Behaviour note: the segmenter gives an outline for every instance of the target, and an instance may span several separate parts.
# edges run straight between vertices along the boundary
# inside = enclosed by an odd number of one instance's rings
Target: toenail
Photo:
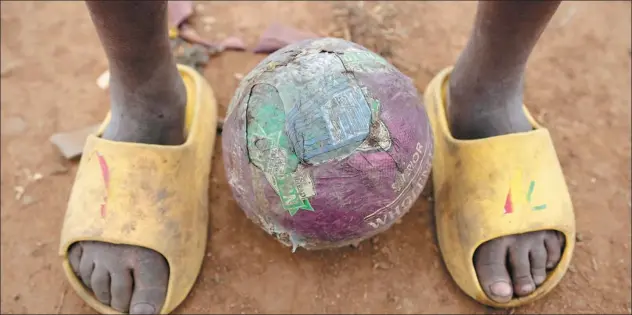
[[[554,268],[555,266],[555,262],[548,262],[547,264],[547,268],[550,269]]]
[[[540,284],[547,278],[544,276],[534,276],[534,280],[536,284]]]
[[[525,292],[524,293],[530,292],[534,290],[534,286],[531,284],[526,284],[521,286],[521,292]]]
[[[499,281],[490,285],[490,289],[493,294],[500,297],[504,297],[511,296],[512,294],[511,287],[509,283],[503,281]]]
[[[139,314],[154,314],[155,312],[155,308],[151,305],[147,303],[139,303],[134,305],[133,305],[131,309],[130,308],[130,313]]]

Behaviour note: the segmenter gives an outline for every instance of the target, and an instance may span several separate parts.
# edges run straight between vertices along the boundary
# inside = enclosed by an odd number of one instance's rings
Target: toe
[[[545,281],[546,277],[547,252],[544,243],[540,243],[532,248],[529,254],[531,269],[531,273],[536,286],[540,285]]]
[[[141,260],[133,271],[134,281],[134,289],[130,306],[130,314],[157,314],[161,309],[165,299],[167,289],[169,273],[168,265],[165,259],[158,253],[151,251],[144,254]]]
[[[115,271],[110,274],[111,281],[110,285],[111,299],[111,307],[120,312],[128,312],[132,294],[133,284],[132,275],[130,270],[122,270],[120,271]]]
[[[508,247],[507,242],[501,239],[497,239],[488,242],[480,246],[475,255],[475,267],[481,286],[489,298],[499,303],[506,303],[512,298],[513,294],[510,277],[507,268],[505,264],[506,260]]]
[[[530,247],[516,245],[511,247],[509,251],[509,256],[511,275],[515,294],[519,296],[524,296],[529,294],[535,290],[535,284],[531,274],[531,268],[529,258]]]
[[[544,243],[546,248],[547,253],[547,257],[546,268],[548,269],[552,269],[559,263],[561,256],[562,248],[564,244],[564,237],[561,233],[553,231],[548,231],[544,239]]]
[[[91,278],[91,286],[94,293],[98,300],[102,303],[106,305],[110,305],[110,296],[111,298],[110,289],[110,275],[108,270],[102,265],[96,264],[93,272]]]
[[[94,268],[94,262],[89,255],[82,255],[80,264],[79,269],[79,275],[83,283],[86,287],[91,288],[91,279]]]
[[[69,248],[68,253],[68,259],[71,267],[74,272],[79,277],[80,261],[81,263],[82,248],[80,244],[81,243],[75,243]]]

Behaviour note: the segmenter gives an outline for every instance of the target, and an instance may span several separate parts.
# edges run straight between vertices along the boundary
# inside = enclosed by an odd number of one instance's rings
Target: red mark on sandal
[[[508,214],[513,213],[513,206],[511,196],[511,189],[510,189],[507,195],[504,208],[504,214]]]
[[[96,152],[97,157],[99,161],[100,166],[102,173],[103,178],[106,189],[106,194],[100,208],[101,217],[105,217],[107,208],[107,193],[109,190],[109,169],[106,161],[102,155],[98,152]]]

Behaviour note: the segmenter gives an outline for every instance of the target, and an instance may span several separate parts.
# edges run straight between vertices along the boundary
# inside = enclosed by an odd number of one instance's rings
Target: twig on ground
[[[61,314],[61,312],[63,305],[68,289],[67,285],[65,283],[64,285],[64,289],[63,289],[60,297],[59,302],[56,308],[56,314]]]

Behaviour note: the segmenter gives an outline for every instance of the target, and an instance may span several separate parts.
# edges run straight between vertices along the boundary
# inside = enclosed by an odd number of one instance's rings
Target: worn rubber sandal
[[[138,246],[154,250],[164,256],[170,269],[166,298],[160,313],[167,314],[180,304],[187,296],[197,278],[205,255],[208,223],[208,178],[216,133],[217,117],[217,108],[213,91],[205,79],[192,68],[178,65],[178,69],[186,86],[187,98],[185,132],[186,141],[182,145],[168,146],[108,141],[99,137],[109,121],[109,113],[97,134],[88,137],[70,196],[62,230],[59,253],[63,258],[63,268],[70,283],[79,296],[99,313],[120,313],[99,302],[93,294],[86,289],[75,275],[69,263],[68,250],[72,244],[82,241],[97,241]]]
[[[435,137],[435,157],[433,163],[433,181],[435,200],[435,217],[439,244],[444,262],[452,277],[465,293],[481,303],[498,308],[515,307],[535,300],[545,295],[561,280],[569,265],[575,243],[575,220],[570,195],[549,132],[535,121],[525,107],[524,111],[533,127],[532,131],[505,135],[477,140],[457,140],[450,133],[445,108],[445,102],[447,83],[452,67],[439,73],[429,84],[425,92],[425,102]],[[528,296],[513,299],[502,304],[489,299],[480,286],[474,266],[473,259],[475,251],[481,244],[499,237],[541,230],[557,230],[565,235],[565,248],[559,263],[548,275],[544,283]]]

